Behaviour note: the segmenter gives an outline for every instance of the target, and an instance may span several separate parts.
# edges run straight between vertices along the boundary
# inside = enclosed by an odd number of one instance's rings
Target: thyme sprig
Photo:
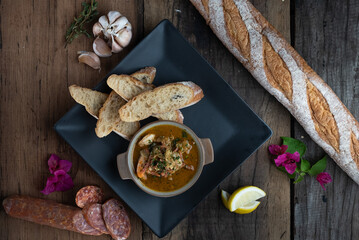
[[[97,0],[91,0],[91,3],[89,4],[86,2],[82,2],[82,5],[83,9],[77,18],[74,18],[74,20],[69,28],[67,29],[65,38],[66,42],[65,47],[78,37],[83,34],[90,38],[91,36],[86,30],[84,27],[85,24],[91,22],[98,13],[97,8],[98,2],[95,1]]]

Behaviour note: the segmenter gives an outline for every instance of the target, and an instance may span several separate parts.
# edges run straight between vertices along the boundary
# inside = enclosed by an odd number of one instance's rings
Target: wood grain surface
[[[307,178],[301,183],[293,186],[285,175],[277,170],[269,158],[267,145],[280,142],[279,136],[293,136],[303,139],[308,145],[307,158],[312,161],[324,155],[323,151],[313,142],[290,116],[288,112],[254,80],[241,64],[232,56],[211,31],[201,16],[188,0],[115,0],[99,1],[100,15],[110,10],[118,10],[131,20],[134,35],[131,44],[123,51],[108,58],[101,58],[102,71],[98,72],[77,62],[76,52],[80,50],[91,50],[92,40],[82,36],[64,49],[64,35],[74,16],[81,11],[81,0],[43,1],[1,0],[0,5],[0,142],[0,201],[12,194],[22,194],[49,199],[72,205],[77,190],[88,184],[96,184],[103,188],[107,197],[117,197],[108,186],[75,152],[53,129],[53,124],[74,105],[66,87],[72,84],[92,88],[163,19],[168,18],[182,34],[273,130],[273,137],[254,154],[203,201],[171,232],[164,239],[359,239],[359,187],[330,159],[327,170],[335,179],[325,193],[314,179]],[[252,0],[253,4],[285,37],[288,41],[292,40],[296,49],[332,88],[357,119],[359,118],[359,5],[357,0],[340,1],[336,0],[326,1]],[[109,236],[92,237],[39,225],[6,216],[4,210],[0,207],[0,239],[110,239]],[[228,212],[221,203],[219,194],[221,188],[230,192],[243,185],[255,185],[266,191],[268,195],[254,213],[246,215],[239,215]],[[75,185],[74,189],[63,193],[58,192],[45,196],[40,193],[49,175],[47,160],[52,152],[74,163],[70,173]],[[132,225],[131,239],[158,239],[144,223],[127,207]]]
[[[357,120],[359,118],[359,2],[355,0],[345,1],[322,1],[301,0],[295,2],[295,47],[308,63],[329,85],[352,113]],[[293,202],[294,214],[294,239],[298,240],[313,239],[325,239],[329,240],[346,239],[359,239],[359,186],[346,175],[335,163],[332,159],[328,159],[327,170],[335,181],[327,186],[327,190],[324,192],[316,180],[307,178],[300,184],[295,185]],[[308,147],[307,157],[312,163],[325,155],[324,151],[313,142],[298,123],[294,122],[294,136],[304,141]]]

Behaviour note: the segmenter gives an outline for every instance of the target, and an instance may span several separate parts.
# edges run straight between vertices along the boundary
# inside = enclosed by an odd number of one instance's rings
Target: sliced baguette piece
[[[113,89],[117,94],[127,101],[131,100],[134,96],[136,96],[142,92],[154,89],[154,86],[151,84],[146,84],[140,81],[135,78],[128,75],[123,75],[125,74],[119,75],[113,74],[107,79],[107,83],[109,87]]]
[[[197,85],[189,81],[187,82],[170,83],[142,93],[131,99],[130,101],[120,108],[119,113],[122,121],[131,122],[138,121],[146,118],[154,114],[164,113],[187,107],[196,103],[202,99],[204,95],[202,89]]]
[[[121,131],[119,132],[121,136],[124,135],[128,139],[134,132],[138,130],[139,126],[139,122],[127,123],[120,123],[122,122],[118,113],[118,109],[127,102],[119,96],[115,91],[112,91],[100,110],[99,113],[99,117],[96,126],[95,131],[97,136],[101,138],[111,133],[115,128],[119,128]]]
[[[120,96],[127,101],[130,100],[139,94],[146,91],[151,90],[155,88],[155,86],[151,84],[147,84],[140,81],[134,77],[127,75],[117,75],[113,74],[108,78],[107,82],[108,86],[114,90]],[[175,110],[167,113],[157,114],[153,116],[161,120],[168,120],[183,123],[184,117],[180,110]]]
[[[75,101],[80,104],[83,105],[88,113],[97,118],[98,118],[100,109],[103,105],[108,97],[108,94],[107,94],[93,90],[86,88],[80,87],[76,85],[71,85],[70,87],[69,85],[69,90],[70,94]]]
[[[176,122],[181,123],[183,123],[184,119],[184,117],[181,111],[179,110],[175,110],[173,111],[168,112],[164,113],[154,114],[151,116],[158,118],[160,120],[167,120]]]
[[[84,106],[87,112],[95,118],[98,119],[100,110],[108,98],[109,94],[102,93],[91,89],[80,87],[76,85],[70,85],[69,90],[71,95],[76,102]],[[115,133],[128,140],[131,138],[134,133],[138,130],[140,126],[139,122],[128,123],[121,121],[116,123],[113,129]],[[119,110],[117,108],[116,112]]]
[[[154,67],[146,67],[130,75],[133,77],[137,79],[143,83],[150,84],[152,84],[154,80],[156,73],[156,68]]]

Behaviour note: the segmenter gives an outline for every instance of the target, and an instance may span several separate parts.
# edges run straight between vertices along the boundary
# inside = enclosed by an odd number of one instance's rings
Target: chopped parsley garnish
[[[184,130],[182,130],[182,136],[183,138],[187,138],[187,136],[188,136],[186,131]]]

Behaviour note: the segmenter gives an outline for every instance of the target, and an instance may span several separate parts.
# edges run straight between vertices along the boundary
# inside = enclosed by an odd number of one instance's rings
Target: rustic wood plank
[[[221,184],[219,188],[215,190],[186,218],[171,232],[163,239],[290,239],[290,187],[288,178],[277,170],[270,161],[267,151],[268,142]],[[260,117],[267,122],[274,132],[271,143],[279,143],[279,136],[290,136],[290,116],[288,112],[254,80],[241,64],[237,61],[215,36],[205,22],[202,17],[188,1],[173,0],[169,1],[154,1],[144,0],[144,30],[146,34],[151,31],[156,24],[164,18],[168,18],[184,36],[235,89]],[[220,188],[233,192],[238,186],[255,185],[260,187],[267,192],[268,196],[254,213],[247,215],[238,215],[228,212],[222,204],[219,196]],[[289,1],[258,1],[253,3],[270,21],[273,25],[279,29],[288,40],[290,40],[289,22]],[[143,235],[144,239],[158,239],[147,227]]]
[[[329,85],[358,120],[359,118],[359,40],[359,2],[354,0],[344,1],[306,1],[295,1],[295,47],[308,63]],[[313,178],[307,178],[299,184],[295,185],[294,192],[294,239],[359,239],[359,186],[352,181],[335,163],[332,159],[328,159],[327,171],[332,175],[334,182],[328,185],[326,191],[322,190],[318,182]],[[299,125],[295,123],[294,136],[303,140],[308,145],[307,157],[312,163],[325,155],[324,151],[314,143]]]
[[[68,93],[67,87],[71,84],[77,84],[92,88],[136,45],[143,35],[143,4],[142,0],[132,1],[99,1],[99,11],[103,14],[111,10],[118,10],[128,17],[133,26],[134,34],[133,40],[129,47],[119,54],[102,60],[102,69],[101,73],[77,62],[77,50],[92,50],[92,40],[81,37],[64,49],[64,35],[67,28],[75,15],[81,11],[81,0],[75,1],[36,1],[2,0],[1,5],[1,45],[0,110],[0,160],[0,200],[11,194],[22,194],[51,199],[68,204],[74,205],[74,198],[77,190],[81,187],[88,184],[96,184],[103,188],[108,198],[117,196],[108,186],[75,152],[53,129],[54,123],[58,120],[75,104]],[[109,236],[92,237],[39,225],[8,217],[1,206],[0,215],[0,225],[1,239],[109,239]],[[71,160],[73,164],[70,174],[74,181],[75,189],[62,193],[53,193],[48,196],[41,195],[40,191],[44,186],[49,175],[47,164],[47,159],[51,153],[56,153],[62,158]],[[130,239],[140,239],[142,230],[142,224],[140,220],[129,208],[130,216],[133,230]]]

